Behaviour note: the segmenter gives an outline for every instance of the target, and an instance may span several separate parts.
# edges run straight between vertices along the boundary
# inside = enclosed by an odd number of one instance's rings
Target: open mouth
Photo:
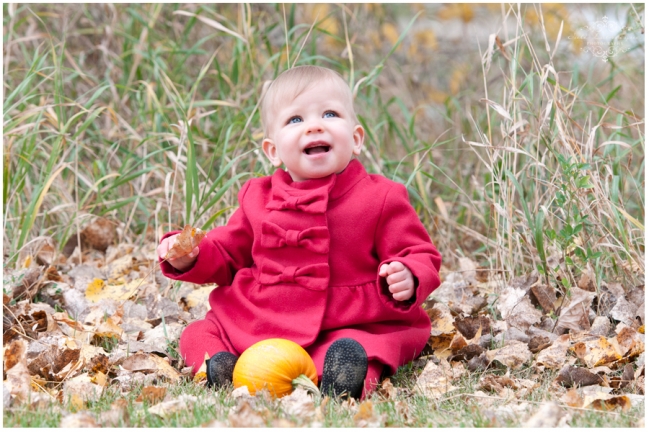
[[[308,144],[310,145],[306,147],[304,151],[307,155],[311,155],[325,153],[329,151],[331,147],[327,144],[326,143],[316,142],[317,143]]]

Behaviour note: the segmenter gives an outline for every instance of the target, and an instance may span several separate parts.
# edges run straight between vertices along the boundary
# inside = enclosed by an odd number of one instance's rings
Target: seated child
[[[313,358],[323,393],[359,398],[371,392],[381,378],[417,357],[428,342],[431,323],[421,304],[440,283],[438,272],[442,259],[408,199],[407,188],[380,175],[368,174],[354,156],[360,154],[366,133],[356,118],[351,90],[339,74],[323,67],[305,66],[289,69],[272,82],[260,105],[265,136],[261,149],[277,169],[273,175],[247,181],[238,194],[239,206],[225,226],[214,228],[190,254],[160,263],[165,276],[198,284],[217,283],[209,298],[211,308],[204,319],[191,323],[181,334],[179,350],[185,361],[196,373],[208,353],[207,370],[209,385],[221,385],[231,382],[234,365],[239,355],[252,344],[268,338],[285,338],[300,344]],[[166,234],[157,249],[161,261],[174,243],[177,231]]]

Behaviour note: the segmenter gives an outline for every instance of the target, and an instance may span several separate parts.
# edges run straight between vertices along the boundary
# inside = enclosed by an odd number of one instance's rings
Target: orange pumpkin
[[[233,384],[235,388],[246,385],[251,395],[265,388],[275,397],[281,397],[291,393],[295,387],[299,385],[312,392],[319,394],[317,386],[317,372],[313,361],[305,350],[300,345],[288,340],[276,338],[261,341],[251,346],[242,353],[235,366],[233,373]]]

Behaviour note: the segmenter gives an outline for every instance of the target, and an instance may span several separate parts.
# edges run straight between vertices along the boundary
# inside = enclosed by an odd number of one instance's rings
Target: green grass
[[[539,382],[540,386],[522,399],[504,400],[496,394],[487,394],[487,398],[471,396],[478,388],[479,374],[470,374],[455,382],[458,389],[448,393],[441,400],[429,399],[419,395],[401,394],[393,399],[386,399],[377,394],[372,395],[368,400],[372,403],[375,416],[381,419],[379,425],[394,427],[518,427],[538,410],[543,402],[553,400],[548,391],[553,377],[547,373]],[[138,385],[124,394],[115,386],[109,386],[98,400],[88,403],[84,411],[99,422],[102,414],[111,410],[111,404],[122,398],[127,401],[125,415],[117,427],[199,427],[215,420],[227,425],[230,412],[238,407],[239,401],[230,397],[231,387],[214,390],[189,382],[183,382],[174,385],[157,384],[167,388],[167,392],[173,400],[183,394],[197,396],[197,401],[181,412],[163,418],[148,412],[149,403],[135,401],[141,392],[142,386]],[[324,406],[322,418],[312,417],[295,417],[285,411],[279,401],[258,397],[253,409],[266,419],[266,426],[279,426],[280,419],[296,426],[309,426],[314,420],[326,427],[354,427],[358,425],[355,416],[358,409],[336,400],[331,400]],[[626,412],[618,410],[605,412],[588,409],[576,409],[563,406],[565,413],[572,413],[568,423],[572,427],[637,427],[644,414],[643,407],[635,407]],[[23,406],[12,407],[4,412],[4,426],[9,427],[58,427],[63,416],[76,412],[69,404],[55,403],[36,410]],[[395,385],[408,382],[408,388],[412,388],[415,380],[414,372],[408,366],[399,370],[392,380]],[[527,408],[515,413],[503,413],[509,406],[527,403]],[[529,370],[514,374],[518,377],[530,376]],[[315,405],[319,406],[322,400],[315,400]]]

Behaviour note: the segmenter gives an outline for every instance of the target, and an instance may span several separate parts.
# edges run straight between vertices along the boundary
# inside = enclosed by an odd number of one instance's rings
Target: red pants
[[[234,349],[227,337],[223,337],[218,327],[207,319],[191,322],[182,332],[179,343],[179,350],[187,366],[193,366],[192,375],[198,370],[205,361],[205,353],[210,357],[218,352],[225,351],[238,355],[242,354]],[[376,360],[369,360],[365,384],[361,398],[363,399],[373,391],[377,385],[383,370],[383,364]],[[312,358],[317,370],[319,383],[322,378],[322,372],[326,351],[333,341],[323,344],[315,344],[305,349]]]

